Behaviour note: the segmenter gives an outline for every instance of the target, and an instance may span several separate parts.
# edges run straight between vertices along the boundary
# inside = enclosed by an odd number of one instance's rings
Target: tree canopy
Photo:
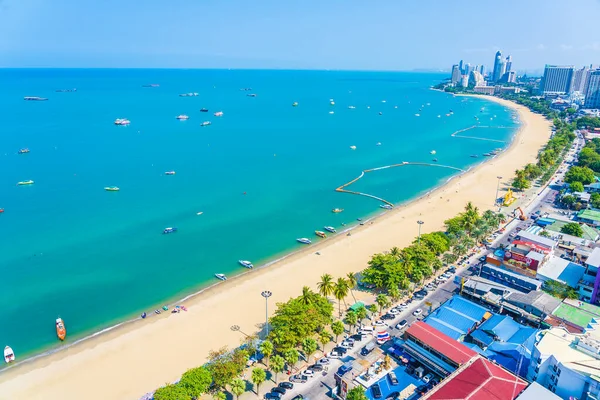
[[[185,390],[189,397],[196,399],[200,397],[203,394],[207,393],[213,380],[211,373],[206,367],[198,367],[190,369],[183,374],[178,384],[180,386]]]
[[[584,233],[582,227],[577,223],[572,222],[566,224],[561,228],[561,232],[567,234],[578,237],[582,237]]]
[[[565,175],[564,181],[568,183],[579,182],[583,184],[589,184],[595,182],[595,177],[594,172],[591,168],[585,167],[574,166],[569,169]]]
[[[176,384],[168,384],[156,390],[154,394],[154,400],[189,400],[190,396],[184,388]]]

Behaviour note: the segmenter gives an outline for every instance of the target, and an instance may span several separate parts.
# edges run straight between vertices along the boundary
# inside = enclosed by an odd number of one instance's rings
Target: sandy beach
[[[517,111],[522,125],[510,148],[497,157],[451,181],[427,196],[400,207],[353,231],[351,236],[339,235],[269,266],[218,285],[185,302],[189,311],[178,314],[163,314],[159,317],[133,323],[87,340],[51,355],[27,362],[0,373],[0,400],[41,399],[135,399],[167,382],[175,381],[186,369],[203,364],[209,351],[226,345],[232,347],[239,345],[244,333],[251,334],[261,328],[265,318],[265,299],[259,294],[266,288],[274,293],[269,301],[270,310],[275,309],[275,303],[285,301],[291,296],[298,296],[304,284],[316,289],[316,283],[323,273],[331,273],[335,278],[364,269],[371,255],[396,246],[401,247],[409,244],[416,237],[418,229],[417,220],[423,220],[422,233],[442,229],[444,220],[460,212],[467,201],[471,201],[482,210],[492,208],[498,175],[504,176],[504,183],[514,176],[514,171],[535,160],[539,149],[545,144],[550,135],[550,122],[521,106],[497,98],[481,96],[486,99],[500,103]],[[230,330],[233,325],[239,326],[241,332]],[[400,172],[410,172],[410,166]]]

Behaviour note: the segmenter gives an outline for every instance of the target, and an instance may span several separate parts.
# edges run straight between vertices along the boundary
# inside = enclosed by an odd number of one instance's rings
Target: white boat
[[[202,126],[202,127],[211,125],[211,122],[209,121],[205,121],[201,123],[200,126]]]
[[[310,239],[304,238],[299,238],[296,240],[300,243],[306,244],[310,244],[312,243]]]
[[[125,126],[130,124],[130,120],[123,118],[117,118],[114,123],[116,125]]]
[[[177,116],[176,119],[181,120],[185,120],[189,119],[189,116],[185,115],[182,114],[182,115]]]
[[[441,118],[441,115],[436,116],[439,118]]]
[[[336,233],[336,229],[334,227],[328,226],[324,226],[324,228],[323,229],[327,231],[332,233]]]
[[[386,100],[382,100],[382,103],[386,103]]]
[[[334,114],[334,111],[329,111],[329,114]]]
[[[416,113],[415,116],[420,117],[420,114]]]
[[[250,268],[249,269],[253,268],[253,264],[249,261],[243,260],[238,260],[238,263],[246,268]]]
[[[429,152],[431,153],[430,154],[434,155],[437,153],[435,152],[437,151],[433,150]]]
[[[4,353],[4,359],[6,363],[9,363],[15,361],[15,357],[14,352],[10,346],[5,346]]]
[[[409,162],[403,161],[402,164],[405,165],[409,164]]]
[[[347,107],[350,109],[354,109],[357,107],[350,105],[352,106]]]
[[[393,209],[393,206],[392,206],[388,204],[383,204],[379,206],[381,207],[380,208],[386,209],[389,210]]]
[[[357,147],[353,145],[349,147],[351,148],[349,149],[356,150]]]
[[[332,105],[335,105],[335,103],[336,102],[332,101],[331,100],[330,105],[334,106]]]
[[[220,280],[224,281],[228,279],[227,278],[224,274],[215,274],[215,277]]]
[[[217,111],[219,112],[215,112],[214,115],[214,116],[218,117],[223,116],[223,112],[221,111]]]
[[[377,146],[381,146],[381,142],[377,142],[376,144]]]

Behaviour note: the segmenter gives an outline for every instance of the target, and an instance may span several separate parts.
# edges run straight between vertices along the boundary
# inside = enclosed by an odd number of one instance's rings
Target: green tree
[[[451,264],[457,261],[458,257],[454,254],[449,252],[443,254],[442,259],[446,264]]]
[[[363,304],[356,309],[357,319],[358,317],[358,322],[362,323],[362,322],[367,316],[367,310],[364,306]]]
[[[246,385],[245,381],[240,378],[235,378],[231,383],[231,392],[235,395],[236,399],[238,399],[240,395],[244,393],[246,390]]]
[[[577,198],[571,195],[564,195],[561,199],[561,203],[567,207],[570,208],[576,203],[577,203]]]
[[[227,398],[227,397],[225,393],[221,391],[218,391],[213,394],[213,398],[216,400],[226,400]]]
[[[580,182],[573,182],[569,185],[569,189],[573,192],[582,192],[584,191],[584,187],[582,183]]]
[[[341,310],[341,303],[343,300],[345,305],[345,297],[348,295],[349,289],[346,279],[339,277],[334,286],[334,290],[333,293],[338,302],[339,312],[339,316],[341,316],[342,315]]]
[[[573,166],[567,172],[564,177],[564,181],[568,183],[576,182],[580,182],[585,185],[586,184],[594,183],[595,179],[594,171],[587,167],[583,167]]]
[[[289,348],[291,349],[287,349],[283,354],[283,357],[287,363],[291,371],[292,369],[293,371],[294,366],[298,361],[300,357],[298,352],[299,351],[293,348]]]
[[[377,314],[377,306],[376,304],[372,304],[370,305],[369,305],[367,309],[369,310],[367,311],[370,311],[373,316],[376,312]]]
[[[333,294],[334,289],[334,285],[333,278],[330,274],[325,274],[321,276],[321,281],[317,283],[317,285],[319,292],[322,296],[327,297]]]
[[[561,228],[561,232],[570,235],[578,237],[582,237],[584,233],[582,227],[577,223],[572,222],[566,224]]]
[[[530,186],[530,181],[528,180],[523,176],[519,177],[518,175],[517,177],[515,177],[512,183],[512,187],[517,190],[522,191],[528,189]]]
[[[263,368],[257,367],[252,370],[252,375],[251,377],[252,381],[256,387],[256,393],[259,397],[260,396],[259,389],[261,384],[266,381],[266,372]]]
[[[465,207],[465,211],[460,215],[462,219],[463,227],[467,232],[471,232],[475,226],[480,217],[478,208],[476,207],[469,201]]]
[[[213,379],[214,388],[218,391],[224,389],[227,385],[231,383],[233,379],[242,373],[248,360],[248,356],[245,350],[239,349],[229,352],[226,346],[216,351],[209,351],[209,360],[207,367]]]
[[[354,295],[353,290],[357,285],[357,279],[355,274],[351,272],[348,272],[346,276],[346,280],[351,294],[355,303],[356,303],[356,299]]]
[[[591,204],[593,208],[600,208],[600,193],[592,193],[590,197],[590,204]]]
[[[210,371],[204,367],[191,368],[183,374],[178,384],[180,386],[185,390],[189,397],[195,399],[199,398],[202,394],[207,393],[213,380]]]
[[[325,347],[331,340],[331,334],[328,332],[324,330],[320,332],[319,336],[319,340],[322,345],[322,349],[324,353],[325,351]],[[343,329],[343,325],[342,323],[342,327]]]
[[[352,333],[353,327],[357,324],[358,320],[357,314],[352,310],[349,310],[346,315],[345,322],[347,323],[349,328],[349,332]]]
[[[156,400],[189,400],[190,396],[184,388],[178,385],[174,384],[166,384],[166,385],[156,390],[153,398]]]
[[[332,331],[335,336],[335,341],[338,342],[338,339],[339,335],[344,333],[344,325],[342,321],[336,320],[338,321],[333,322],[331,326]]]
[[[269,362],[270,358],[273,353],[274,349],[273,343],[268,340],[266,340],[261,343],[259,347],[259,351],[263,354],[267,362],[266,366],[269,367]]]
[[[376,299],[376,302],[379,307],[379,311],[381,315],[383,308],[389,306],[390,302],[387,296],[383,294],[379,294]]]
[[[278,381],[278,374],[283,371],[285,366],[285,362],[284,358],[279,355],[276,355],[272,357],[271,364],[271,369],[275,374],[275,383],[279,382]]]
[[[400,299],[401,295],[400,291],[398,287],[393,287],[389,289],[388,290],[388,295],[393,300],[391,301],[395,303]]]
[[[526,165],[523,171],[527,179],[532,180],[537,178],[541,176],[543,172],[541,168],[537,165],[531,163]]]
[[[439,255],[443,253],[449,249],[449,238],[442,232],[433,232],[421,235],[420,241],[421,245],[425,246],[432,252],[437,255]],[[412,244],[418,244],[419,240],[415,239]]]
[[[307,356],[308,361],[310,362],[310,358],[318,348],[318,345],[316,340],[312,338],[305,338],[302,343],[302,347],[304,352]]]
[[[346,400],[368,400],[368,399],[362,386],[358,385],[348,391],[346,398]]]
[[[312,303],[314,299],[315,295],[315,294],[308,286],[304,286],[302,290],[302,294],[300,297],[301,302],[306,305],[308,305]]]

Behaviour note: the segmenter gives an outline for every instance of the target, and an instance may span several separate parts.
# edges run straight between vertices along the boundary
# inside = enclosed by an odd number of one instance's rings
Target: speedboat
[[[217,111],[219,112],[215,112],[214,115],[214,116],[218,117],[223,116],[223,112],[221,111]]]
[[[144,87],[149,87],[151,88],[158,87],[161,85],[157,84],[145,84],[141,86]]]
[[[6,363],[14,362],[15,358],[14,352],[10,346],[5,346],[4,351],[4,359]]]
[[[0,208],[0,214],[3,213],[4,213],[4,209],[2,208]]]
[[[24,149],[20,149],[18,152],[18,154],[25,154],[30,152],[31,151],[27,148],[22,148]]]
[[[334,233],[336,232],[336,229],[334,227],[328,226],[324,226],[324,228],[323,229],[329,232]]]
[[[334,114],[334,111],[329,111],[329,114]]]
[[[478,156],[479,155],[473,154],[469,156],[473,158],[478,158]]]
[[[166,170],[165,175],[174,175],[177,173],[174,171],[167,171]]]
[[[352,106],[347,107],[350,109],[354,109],[357,107],[350,105]]]
[[[254,94],[247,94],[247,97],[255,97],[258,95]]]
[[[379,115],[382,115],[384,113],[380,112],[379,111]]]
[[[376,144],[377,146],[381,146],[381,142],[377,142]]]
[[[405,161],[404,161],[403,160],[402,165],[406,165],[410,163]]]
[[[228,279],[227,278],[224,274],[215,274],[215,277],[220,280],[224,281]]]
[[[292,106],[295,107],[299,106],[298,105],[298,102],[293,102]]]
[[[116,125],[125,126],[130,124],[130,120],[123,118],[117,118],[114,123]]]
[[[393,206],[392,206],[388,204],[383,204],[379,206],[381,207],[380,208],[386,209],[389,210],[393,209]]]
[[[434,162],[437,162],[438,160],[439,159],[435,158],[431,160]]]
[[[349,149],[356,150],[357,147],[354,145],[353,145],[349,147],[351,148]]]
[[[181,120],[185,120],[189,119],[189,116],[185,115],[182,114],[182,115],[177,116],[176,119]]]
[[[437,153],[435,152],[437,151],[433,150],[429,152],[431,153],[430,154],[434,155]]]
[[[16,184],[21,186],[25,185],[30,185],[34,184],[34,181],[32,180],[29,180],[25,181],[21,181]]]
[[[201,110],[200,108],[200,112],[206,112],[210,111],[206,108],[202,108]]]
[[[335,101],[334,103],[333,99],[330,99],[330,105],[333,105],[331,106],[335,105]]]
[[[326,233],[322,231],[317,231],[319,230],[315,231],[315,235],[319,236],[317,237],[325,238],[327,237]]]
[[[57,336],[61,341],[65,340],[66,336],[66,328],[64,322],[61,318],[57,318],[55,323]]]
[[[23,98],[25,99],[23,100],[30,101],[45,101],[49,99],[47,98],[46,98],[35,96],[27,96]]]
[[[343,212],[343,209],[337,208],[335,208],[331,211],[334,213],[339,213]]]
[[[187,93],[181,94],[178,96],[183,97],[194,97],[198,96],[198,93],[194,92],[195,93]]]
[[[163,230],[163,234],[168,234],[177,232],[178,228],[174,227],[168,227]]]
[[[201,123],[200,126],[202,126],[202,127],[211,125],[211,122],[209,121],[205,121]]]
[[[306,238],[299,238],[298,237],[297,242],[304,244],[310,244],[312,243],[310,239]]]
[[[420,114],[418,113],[416,113],[415,116],[420,117]]]
[[[437,118],[441,118],[441,115],[438,115]]]
[[[243,260],[238,260],[238,263],[244,267],[249,269],[253,268],[253,264],[249,261]]]
[[[110,187],[105,187],[104,189],[105,191],[116,192],[120,190],[120,188],[115,186],[108,186]]]

